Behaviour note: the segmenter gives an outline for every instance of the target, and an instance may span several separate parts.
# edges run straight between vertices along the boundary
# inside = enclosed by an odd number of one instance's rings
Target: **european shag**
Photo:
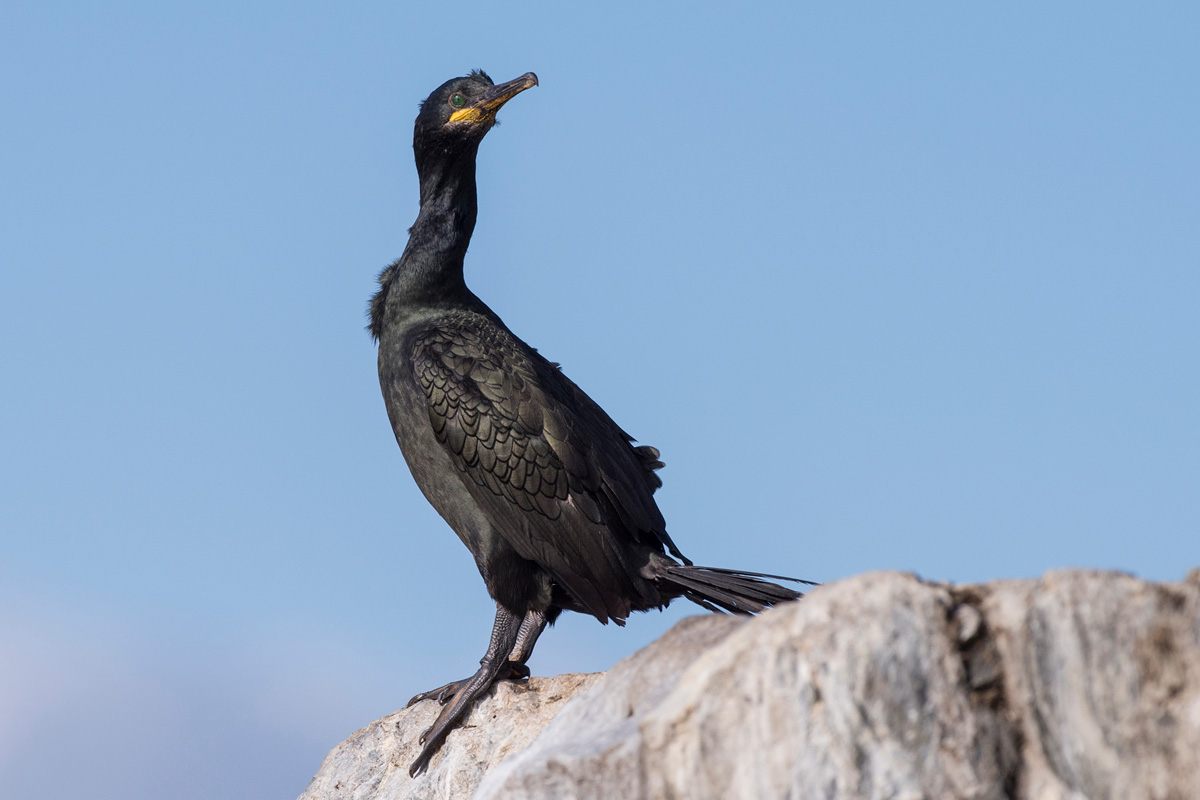
[[[477,217],[476,158],[479,146],[505,102],[539,82],[532,72],[497,86],[484,72],[476,71],[440,85],[419,107],[413,143],[420,186],[420,209],[402,257],[382,271],[370,308],[370,331],[378,344],[378,369],[383,397],[395,436],[419,488],[471,552],[497,609],[489,647],[475,675],[414,697],[409,704],[435,698],[445,707],[421,740],[424,746],[409,772],[419,774],[474,701],[499,679],[528,677],[527,663],[539,634],[566,609],[622,624],[630,612],[659,608],[682,596],[710,610],[753,613],[801,594],[764,579],[781,577],[691,565],[672,540],[652,494],[661,486],[659,451],[639,445],[554,364],[516,336],[464,283],[464,259]]]

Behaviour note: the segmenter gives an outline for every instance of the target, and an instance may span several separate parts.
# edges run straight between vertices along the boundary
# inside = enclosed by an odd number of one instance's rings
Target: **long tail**
[[[681,589],[684,597],[710,611],[717,612],[721,610],[736,613],[756,614],[778,603],[798,599],[802,593],[764,579],[780,580],[815,586],[816,582],[782,576],[725,569],[687,565],[671,564],[663,567],[659,580],[674,584]]]

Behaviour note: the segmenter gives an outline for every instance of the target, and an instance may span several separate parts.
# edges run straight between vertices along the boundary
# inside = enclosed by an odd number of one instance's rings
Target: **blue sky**
[[[1200,562],[1200,104],[1199,11],[1182,2],[1132,10],[1105,4],[927,4],[913,9],[778,3],[737,10],[700,3],[678,10],[615,2],[587,12],[554,4],[359,5],[6,3],[0,13],[0,370],[0,781],[15,798],[289,798],[299,793],[329,747],[421,690],[470,673],[485,647],[493,608],[466,552],[413,486],[386,422],[363,313],[377,271],[401,253],[417,202],[410,133],[417,102],[445,79],[481,66],[499,81],[535,70],[542,85],[511,102],[480,151],[480,218],[467,266],[469,284],[524,338],[557,362],[628,430],[663,451],[661,503],[674,539],[698,563],[782,572],[822,581],[883,568],[965,583],[1086,565],[1172,581]],[[537,674],[606,669],[694,610],[681,605],[616,628],[568,617],[542,639],[531,665]]]

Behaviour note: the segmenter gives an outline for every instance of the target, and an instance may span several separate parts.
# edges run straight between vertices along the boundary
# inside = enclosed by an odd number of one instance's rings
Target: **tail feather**
[[[679,587],[684,597],[711,611],[723,610],[733,613],[756,614],[778,603],[798,599],[803,595],[795,590],[762,579],[771,578],[813,585],[813,582],[779,576],[725,569],[672,564],[665,567],[660,578]]]
[[[730,575],[746,576],[758,578],[768,578],[777,580],[781,580],[813,586],[820,586],[818,582],[795,578],[788,576],[729,569],[727,568],[705,567],[703,569],[708,572]]]
[[[767,605],[747,596],[734,594],[701,580],[694,580],[689,576],[671,573],[670,581],[685,589],[684,594],[690,600],[697,602],[695,595],[706,601],[697,603],[709,610],[713,610],[710,601],[730,612],[751,614],[761,612]]]

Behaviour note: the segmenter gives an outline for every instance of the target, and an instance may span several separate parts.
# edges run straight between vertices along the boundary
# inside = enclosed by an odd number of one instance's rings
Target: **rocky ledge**
[[[803,600],[752,618],[709,615],[685,619],[657,641],[601,675],[566,675],[497,685],[447,741],[427,773],[411,780],[406,769],[419,750],[416,740],[436,714],[432,701],[389,715],[361,729],[329,754],[300,800],[329,800],[642,798],[790,798],[942,798],[1064,800],[1200,799],[1200,576],[1198,569],[1180,584],[1153,584],[1119,573],[1056,571],[1037,581],[1004,581],[976,586],[935,585],[898,572],[869,574],[819,588]]]

